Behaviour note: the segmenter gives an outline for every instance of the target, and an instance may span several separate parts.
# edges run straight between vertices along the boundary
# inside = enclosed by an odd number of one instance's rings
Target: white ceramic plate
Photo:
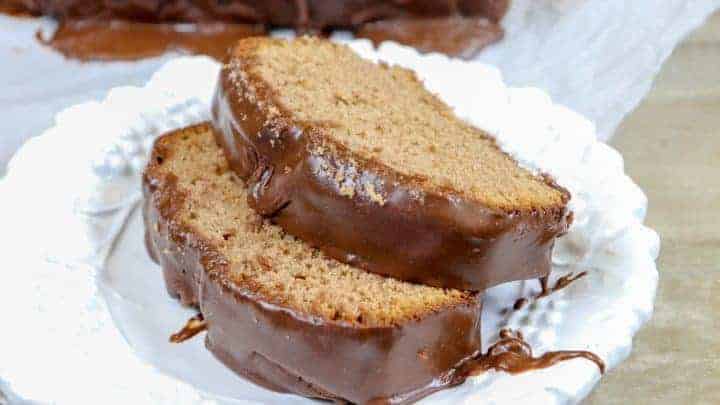
[[[159,267],[149,260],[144,248],[142,223],[138,210],[140,172],[153,139],[162,132],[207,119],[209,102],[219,66],[205,57],[186,57],[173,60],[157,72],[146,86],[114,88],[103,101],[81,104],[57,114],[55,126],[26,144],[12,160],[7,178],[0,183],[0,246],[11,247],[4,252],[5,276],[0,284],[0,306],[13,309],[4,315],[0,346],[0,390],[12,399],[66,404],[101,403],[306,403],[309,399],[270,392],[240,379],[212,357],[199,337],[179,346],[166,341],[193,313],[166,295]],[[594,138],[594,126],[581,116],[555,104],[540,90],[506,88],[497,69],[476,63],[463,62],[436,55],[422,56],[410,49],[388,44],[375,52],[366,41],[352,41],[352,46],[365,57],[389,61],[415,69],[429,88],[455,107],[457,114],[496,136],[500,145],[525,166],[550,173],[571,192],[575,220],[568,234],[558,241],[553,257],[555,278],[568,272],[588,271],[588,276],[517,311],[506,311],[517,298],[538,292],[537,281],[519,282],[496,287],[488,292],[483,315],[484,346],[493,343],[501,326],[522,330],[538,356],[548,350],[589,350],[599,355],[611,369],[630,354],[633,335],[651,315],[657,282],[656,259],[660,243],[656,233],[642,225],[647,202],[641,190],[624,174],[622,159],[617,152]],[[596,365],[578,358],[544,369],[513,376],[494,371],[469,379],[464,385],[428,396],[422,403],[575,403],[584,397],[601,378]]]

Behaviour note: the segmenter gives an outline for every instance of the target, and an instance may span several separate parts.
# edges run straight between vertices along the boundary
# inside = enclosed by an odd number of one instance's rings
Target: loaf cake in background
[[[423,52],[442,52],[455,57],[472,58],[484,47],[501,39],[504,32],[499,22],[508,10],[508,0],[283,0],[262,1],[258,0],[111,0],[0,0],[0,12],[53,16],[60,23],[49,39],[40,41],[68,57],[83,60],[131,60],[163,54],[166,50],[205,54],[224,61],[227,51],[235,41],[245,37],[263,35],[273,28],[291,28],[302,33],[327,33],[337,29],[353,31],[356,36],[369,39],[376,44],[386,41],[393,41],[413,47]],[[177,23],[185,24],[178,28]]]
[[[229,167],[207,124],[170,133],[157,140],[144,175],[145,210],[144,215],[149,251],[162,266],[169,292],[186,304],[198,306],[208,325],[207,346],[226,365],[255,382],[273,390],[293,392],[306,396],[363,403],[382,400],[397,402],[413,401],[446,385],[460,383],[453,376],[456,367],[480,351],[480,326],[481,304],[479,294],[411,284],[365,272],[330,259],[260,218],[248,205],[246,188]]]
[[[364,60],[344,46],[309,37],[291,41],[253,37],[239,42],[220,75],[213,107],[214,129],[233,170],[248,182],[250,206],[287,231],[337,259],[369,271],[427,285],[480,291],[503,282],[547,276],[550,270],[550,258],[555,239],[566,231],[570,216],[566,206],[570,194],[548,178],[522,169],[512,158],[500,150],[490,136],[457,118],[451,109],[424,88],[412,71]]]
[[[451,15],[480,16],[497,23],[507,11],[508,0],[411,0],[407,1],[387,0],[264,0],[100,0],[0,0],[0,5],[40,15],[49,15],[64,19],[93,18],[116,18],[148,22],[192,22],[219,21],[321,29],[326,27],[345,28],[356,26],[369,21],[425,17],[439,17]]]

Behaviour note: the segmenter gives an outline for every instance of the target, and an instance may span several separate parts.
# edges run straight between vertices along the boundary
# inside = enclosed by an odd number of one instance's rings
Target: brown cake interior
[[[229,264],[230,277],[240,289],[260,296],[263,300],[330,321],[343,321],[366,327],[395,325],[470,300],[471,294],[456,290],[442,289],[407,283],[365,272],[330,259],[298,240],[283,233],[280,228],[263,221],[247,206],[247,193],[243,184],[229,169],[222,152],[215,142],[208,126],[201,126],[159,139],[146,175],[176,182],[176,187],[186,196],[180,201],[174,201],[176,222],[187,228],[217,250]]]
[[[234,50],[237,78],[248,93],[258,92],[257,103],[271,115],[286,115],[301,126],[319,128],[334,142],[339,143],[361,158],[372,160],[421,182],[423,186],[441,192],[451,192],[473,199],[491,207],[507,210],[525,210],[563,205],[564,193],[549,185],[541,178],[518,166],[514,160],[500,150],[492,138],[456,117],[451,109],[427,90],[411,71],[372,62],[361,58],[345,46],[309,38],[293,41],[252,39],[243,41]],[[269,100],[261,99],[269,93]]]

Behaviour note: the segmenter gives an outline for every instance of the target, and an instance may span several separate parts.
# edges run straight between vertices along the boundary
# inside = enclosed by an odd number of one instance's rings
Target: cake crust
[[[335,139],[328,127],[333,123],[302,121],[279,100],[277,95],[285,89],[272,87],[253,67],[257,62],[256,51],[265,46],[294,46],[281,40],[269,39],[242,40],[234,49],[231,60],[221,71],[213,106],[213,122],[217,139],[222,146],[231,166],[250,186],[249,202],[252,207],[290,233],[310,243],[336,259],[372,272],[427,285],[479,291],[507,281],[544,277],[550,272],[550,257],[555,238],[566,231],[570,218],[566,205],[570,194],[546,177],[530,179],[527,183],[547,194],[544,203],[534,205],[527,196],[517,202],[494,206],[453,185],[439,186],[420,174],[402,173],[387,163],[360,153]],[[314,46],[340,47],[320,40],[304,38],[296,41]],[[510,159],[491,142],[491,153],[501,157],[507,167]],[[357,181],[349,188],[343,180],[349,172]],[[428,104],[442,103],[428,94]],[[399,68],[397,75],[412,75]],[[488,137],[478,131],[477,137]],[[462,174],[455,175],[462,182]]]
[[[215,146],[209,125],[199,125],[165,135],[157,141],[143,179],[146,240],[151,257],[161,264],[169,293],[186,304],[197,306],[207,322],[208,331],[206,344],[216,357],[236,372],[270,389],[314,397],[363,403],[374,401],[396,403],[411,402],[450,384],[458,384],[462,380],[453,377],[457,367],[480,351],[481,300],[478,294],[462,293],[461,297],[422,314],[390,323],[361,324],[328,318],[322,312],[300,311],[283,301],[281,289],[271,296],[253,285],[253,280],[238,279],[234,274],[241,261],[230,256],[210,229],[201,229],[191,220],[191,209],[200,219],[208,209],[200,199],[206,198],[192,184],[208,184],[206,190],[216,190],[225,180],[212,180],[228,171],[220,163],[216,172],[200,168],[188,173],[169,165],[178,164],[181,169],[192,164],[183,159],[216,159],[223,154]],[[240,231],[247,225],[236,213],[225,213],[218,207],[221,222]],[[176,157],[176,152],[199,139],[213,146],[201,152]],[[410,293],[437,290],[387,279],[399,291],[406,290]],[[244,197],[244,189],[236,186],[231,197]],[[267,246],[285,243],[283,241],[267,241]],[[212,196],[212,202],[220,207],[222,202]],[[179,177],[192,176],[192,180]]]

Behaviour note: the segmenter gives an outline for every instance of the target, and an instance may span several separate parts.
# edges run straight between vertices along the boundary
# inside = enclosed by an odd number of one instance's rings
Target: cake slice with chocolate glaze
[[[143,189],[145,196],[144,215],[149,253],[162,265],[168,291],[186,304],[198,306],[207,326],[207,346],[215,356],[236,372],[267,388],[308,396],[355,403],[409,403],[448,385],[460,383],[464,377],[455,375],[458,367],[480,351],[480,326],[481,302],[479,294],[412,284],[366,272],[331,259],[264,220],[248,206],[248,193],[242,181],[232,172],[208,125],[199,125],[168,134],[157,140],[144,175]]]
[[[542,277],[549,273],[551,252],[556,238],[567,230],[570,216],[567,207],[569,193],[549,179],[521,168],[510,156],[500,150],[491,136],[457,118],[449,107],[427,90],[412,71],[365,60],[345,46],[319,39],[305,38],[291,41],[265,38],[242,39],[233,50],[230,61],[222,68],[213,107],[213,121],[216,134],[234,171],[249,184],[249,206],[287,231],[337,259],[368,271],[426,285],[479,291],[504,282]]]

